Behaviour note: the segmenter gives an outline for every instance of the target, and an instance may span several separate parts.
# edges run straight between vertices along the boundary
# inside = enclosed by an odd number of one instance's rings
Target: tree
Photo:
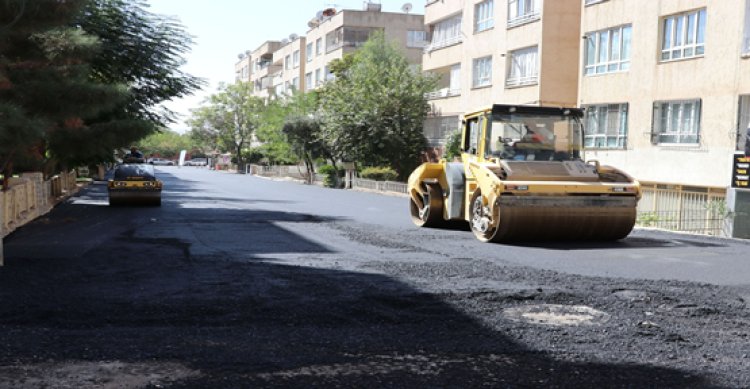
[[[155,155],[169,159],[176,158],[182,150],[193,151],[195,147],[193,142],[189,135],[184,135],[164,128],[162,131],[150,135],[139,142],[139,148],[146,156]]]
[[[190,44],[190,39],[176,22],[145,12],[142,1],[106,0],[6,0],[0,3],[0,142],[0,169],[7,177],[12,173],[14,163],[34,169],[59,163],[63,166],[96,163],[112,159],[113,148],[127,145],[151,133],[172,119],[171,113],[155,110],[158,104],[170,98],[189,94],[200,86],[200,80],[180,72],[181,56]]]
[[[84,4],[83,0],[60,1],[48,0],[25,2],[23,7],[18,6],[22,0],[10,0],[0,4],[0,25],[5,26],[0,41],[0,114],[3,118],[0,128],[0,167],[6,178],[12,174],[16,163],[23,167],[38,168],[47,160],[51,144],[57,139],[64,139],[64,134],[86,128],[85,120],[111,109],[126,98],[127,90],[123,84],[104,84],[90,80],[91,68],[88,61],[97,54],[100,46],[96,38],[75,27],[68,26]],[[13,18],[11,22],[1,19],[7,15]],[[75,157],[68,156],[68,161],[78,161]]]
[[[334,155],[345,160],[354,160],[370,165],[390,165],[403,180],[419,162],[426,143],[423,133],[423,123],[429,109],[424,94],[435,87],[435,79],[412,68],[396,46],[386,41],[383,33],[376,33],[353,57],[350,63],[344,62],[338,72],[344,77],[338,76],[333,82],[327,83],[322,95],[322,134]]]
[[[331,159],[330,151],[320,137],[320,122],[314,116],[295,116],[287,119],[283,127],[283,132],[292,149],[302,160],[305,164],[307,171],[307,182],[311,184],[314,180],[314,160],[321,157]]]
[[[219,92],[210,96],[203,106],[192,111],[192,116],[187,123],[191,126],[192,136],[200,141],[215,143],[220,151],[227,151],[232,153],[240,167],[243,163],[242,151],[249,143],[254,133],[262,121],[264,106],[264,101],[252,95],[252,85],[248,83],[238,83],[229,85],[221,85]]]

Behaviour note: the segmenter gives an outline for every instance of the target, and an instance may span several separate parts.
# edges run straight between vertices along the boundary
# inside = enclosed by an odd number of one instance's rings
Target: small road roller
[[[465,115],[462,124],[461,162],[422,163],[408,178],[411,218],[416,225],[422,227],[441,227],[452,221],[467,221],[476,237],[482,242],[509,242],[571,240],[618,240],[626,237],[635,225],[637,203],[641,196],[640,184],[621,170],[592,161],[584,161],[582,154],[583,128],[582,124],[583,110],[574,108],[504,105],[495,106]]]
[[[142,163],[126,163],[115,166],[113,178],[108,181],[109,206],[132,205],[144,205],[161,206],[161,194],[163,183],[156,178],[153,165]]]

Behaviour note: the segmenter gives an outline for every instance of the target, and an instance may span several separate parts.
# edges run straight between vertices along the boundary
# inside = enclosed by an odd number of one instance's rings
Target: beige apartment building
[[[274,87],[273,96],[281,96],[291,94],[293,90],[304,90],[304,74],[305,68],[304,64],[306,60],[305,53],[306,39],[295,34],[291,34],[288,39],[282,40],[280,48],[273,53],[273,65],[279,70],[274,74],[273,89]]]
[[[235,79],[253,82],[255,95],[264,98],[277,97],[290,94],[293,90],[308,91],[319,87],[326,81],[333,77],[329,68],[330,62],[356,50],[364,44],[374,31],[383,31],[387,40],[394,42],[401,47],[409,62],[415,65],[421,64],[426,35],[423,15],[407,13],[382,12],[380,3],[364,2],[363,10],[336,10],[332,8],[322,10],[309,21],[307,35],[302,37],[292,34],[286,39],[279,41],[267,41],[254,51],[248,54],[241,54],[239,60],[235,65]]]
[[[439,88],[428,95],[432,113],[425,123],[425,134],[431,147],[443,146],[447,134],[457,130],[461,114],[489,106],[494,103],[561,106],[576,106],[579,72],[581,0],[480,0],[468,1],[428,0],[425,9],[425,23],[429,32],[429,43],[423,52],[423,70],[440,76]]]
[[[579,105],[586,107],[587,157],[623,168],[640,180],[699,186],[729,187],[731,182],[733,153],[737,150],[744,151],[750,112],[750,0],[666,0],[638,2],[638,7],[633,7],[633,0],[585,0],[582,9],[581,33],[583,40]]]

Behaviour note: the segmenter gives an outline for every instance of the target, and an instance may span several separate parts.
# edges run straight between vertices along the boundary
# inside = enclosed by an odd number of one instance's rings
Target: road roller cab
[[[509,241],[579,240],[615,240],[627,237],[635,223],[637,202],[640,197],[640,184],[621,170],[592,161],[584,162],[582,152],[583,127],[581,123],[582,109],[528,106],[495,105],[490,108],[464,115],[461,162],[426,163],[417,168],[409,178],[410,209],[413,221],[419,226],[438,227],[452,220],[466,220],[480,241],[504,242]]]
[[[142,163],[123,163],[115,167],[114,171],[113,178],[108,181],[108,189],[109,203],[112,206],[125,205],[152,205],[157,206],[161,205],[161,194],[163,183],[156,178],[153,165]]]

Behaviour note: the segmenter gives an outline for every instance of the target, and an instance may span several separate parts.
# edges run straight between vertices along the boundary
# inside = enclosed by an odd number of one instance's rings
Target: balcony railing
[[[507,23],[507,27],[510,28],[518,26],[535,21],[540,19],[540,11],[536,11],[522,15],[520,15],[512,19],[509,19]]]
[[[527,76],[508,78],[505,83],[506,87],[519,87],[523,86],[534,85],[538,83],[538,75],[530,75],[532,76]]]
[[[425,47],[424,51],[429,52],[461,43],[462,43],[463,39],[462,35],[458,35],[439,41],[432,42]]]
[[[426,93],[425,98],[429,100],[444,98],[452,97],[461,95],[461,89],[456,89],[444,88],[439,90]]]

